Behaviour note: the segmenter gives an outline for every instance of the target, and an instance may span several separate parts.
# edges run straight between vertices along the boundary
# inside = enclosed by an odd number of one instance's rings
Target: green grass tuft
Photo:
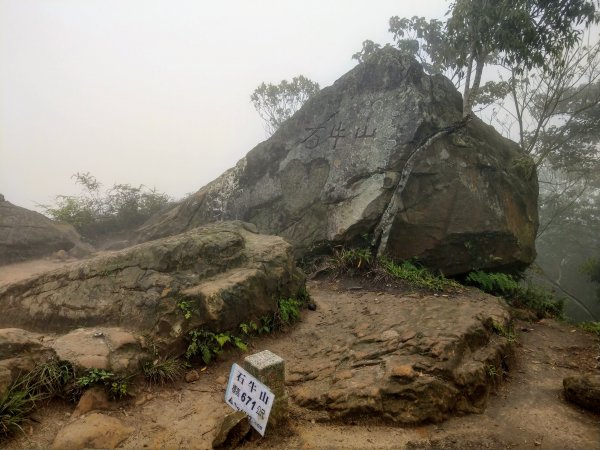
[[[166,358],[160,358],[160,357],[152,361],[147,361],[142,364],[142,371],[146,379],[151,383],[158,384],[172,383],[182,376],[184,371],[184,364],[177,358],[172,357]]]
[[[600,322],[584,322],[577,325],[584,331],[596,334],[598,336],[600,336]]]
[[[66,388],[74,380],[74,371],[72,365],[68,362],[51,359],[45,363],[37,365],[32,371],[18,377],[0,398],[0,436],[6,437],[18,431],[22,431],[21,425],[33,411],[39,402],[64,393]]]
[[[391,276],[393,280],[405,282],[411,287],[419,289],[424,289],[436,292],[449,291],[456,291],[460,290],[462,286],[456,281],[446,278],[442,275],[435,275],[425,268],[417,266],[409,261],[397,263],[390,259],[384,258],[379,259],[379,265],[383,270],[385,275]]]

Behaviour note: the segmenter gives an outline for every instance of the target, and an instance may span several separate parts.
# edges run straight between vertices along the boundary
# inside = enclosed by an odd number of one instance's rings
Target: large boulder
[[[92,250],[90,246],[81,242],[79,235],[72,226],[54,222],[41,214],[15,205],[7,201],[0,194],[0,265],[46,256],[58,251],[70,252],[76,256],[80,256]]]
[[[224,222],[198,228],[183,234],[134,246],[121,251],[105,254],[18,282],[0,287],[0,327],[16,326],[39,332],[72,333],[57,340],[54,346],[57,353],[68,355],[77,350],[77,342],[93,349],[95,366],[88,361],[80,364],[95,367],[131,365],[131,352],[138,346],[135,336],[112,328],[117,327],[150,337],[157,345],[180,346],[187,331],[201,327],[216,330],[226,330],[276,311],[278,298],[295,296],[304,285],[304,276],[295,266],[291,246],[280,237],[257,234],[254,226],[240,222]],[[72,331],[81,327],[92,328],[87,330]],[[122,349],[122,353],[113,353],[117,347]]]
[[[449,274],[463,273],[476,268],[511,268],[527,266],[535,257],[534,241],[537,228],[537,178],[531,161],[517,146],[478,119],[462,120],[462,98],[446,77],[427,75],[416,61],[391,48],[382,50],[313,97],[268,140],[259,144],[231,169],[171,209],[153,218],[139,230],[139,241],[175,234],[204,223],[233,218],[254,223],[261,232],[283,236],[293,245],[298,257],[324,244],[352,243],[366,237],[379,253],[398,258],[418,258],[425,264]]]

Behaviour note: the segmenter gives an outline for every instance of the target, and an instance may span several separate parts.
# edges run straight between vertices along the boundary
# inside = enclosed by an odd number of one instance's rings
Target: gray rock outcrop
[[[82,242],[79,235],[72,226],[54,222],[41,214],[12,204],[0,196],[0,265],[12,263],[50,255],[56,251],[71,252],[72,256],[81,257],[93,250],[90,246]]]
[[[427,75],[415,60],[404,57],[396,50],[384,49],[314,96],[268,140],[259,144],[231,169],[171,209],[153,218],[138,231],[140,241],[176,234],[202,224],[221,220],[238,219],[254,223],[261,232],[280,235],[292,243],[298,257],[322,245],[353,243],[366,237],[379,253],[402,259],[414,258],[449,275],[467,272],[476,268],[511,268],[525,266],[533,261],[535,254],[534,241],[537,228],[537,180],[531,160],[511,141],[505,139],[478,119],[462,121],[462,98],[447,78]]]
[[[254,226],[240,222],[224,222],[198,228],[183,234],[142,244],[66,266],[16,283],[0,286],[0,327],[19,327],[38,332],[67,334],[54,342],[54,348],[60,357],[88,367],[108,367],[118,371],[117,367],[133,365],[131,354],[135,354],[139,345],[134,335],[146,335],[156,344],[172,348],[182,344],[187,331],[202,327],[215,330],[233,329],[240,324],[276,312],[279,297],[294,297],[304,284],[304,276],[295,266],[291,246],[279,237],[256,234]]]

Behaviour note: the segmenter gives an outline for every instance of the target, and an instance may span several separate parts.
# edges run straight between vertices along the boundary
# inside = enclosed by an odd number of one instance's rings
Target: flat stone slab
[[[322,285],[314,299],[318,306],[317,312],[305,315],[311,326],[302,326],[302,331],[294,331],[288,340],[297,343],[296,348],[274,346],[273,351],[286,355],[287,381],[291,400],[299,407],[320,411],[314,416],[321,420],[351,416],[378,417],[405,424],[443,420],[455,413],[480,412],[484,409],[490,392],[501,379],[511,360],[511,346],[503,331],[509,328],[510,314],[504,301],[474,290],[467,290],[459,295],[439,296],[420,294],[404,295],[388,293],[337,291],[333,285],[328,292]]]
[[[216,223],[196,228],[183,234],[141,244],[118,251],[105,253],[87,260],[12,283],[0,285],[0,327],[17,327],[37,332],[64,334],[80,328],[123,328],[140,335],[148,335],[159,345],[181,351],[187,331],[204,327],[215,331],[235,329],[242,322],[254,321],[277,311],[277,300],[281,297],[294,297],[304,284],[304,276],[295,266],[291,246],[279,237],[258,234],[252,224],[234,221]],[[84,343],[95,348],[89,352],[96,360],[89,362],[94,367],[105,367],[107,351],[100,340],[87,336]],[[69,349],[77,342],[77,336],[70,340]]]

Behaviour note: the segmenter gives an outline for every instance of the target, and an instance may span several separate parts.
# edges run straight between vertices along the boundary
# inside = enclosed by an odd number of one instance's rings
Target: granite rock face
[[[239,222],[222,222],[201,227],[180,235],[146,243],[76,263],[18,282],[0,287],[0,327],[21,327],[35,332],[66,334],[55,341],[55,350],[65,358],[89,367],[121,367],[124,371],[131,365],[136,365],[135,357],[139,344],[135,335],[149,336],[155,343],[171,347],[181,345],[188,330],[204,327],[215,330],[226,330],[277,311],[278,298],[294,297],[304,285],[304,276],[295,266],[291,246],[280,237],[260,235],[252,225]],[[78,347],[88,346],[90,351],[80,352],[85,361],[77,356]]]
[[[237,219],[254,223],[261,232],[280,235],[294,245],[296,256],[301,256],[324,244],[352,244],[364,238],[380,253],[403,259],[416,257],[428,266],[440,269],[447,275],[467,272],[473,269],[524,267],[535,258],[534,240],[537,228],[537,179],[531,161],[517,146],[477,119],[462,121],[462,98],[448,79],[441,76],[428,76],[417,62],[392,49],[384,49],[314,96],[269,139],[256,146],[230,170],[166,212],[154,217],[139,230],[140,241],[176,234],[208,222]]]

